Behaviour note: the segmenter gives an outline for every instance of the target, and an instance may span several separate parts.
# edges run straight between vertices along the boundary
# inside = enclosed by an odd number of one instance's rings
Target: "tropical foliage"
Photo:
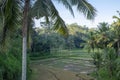
[[[21,53],[23,53],[22,56],[23,56],[22,65],[22,80],[26,80],[26,60],[27,40],[29,41],[28,44],[29,47],[31,42],[32,42],[30,33],[32,32],[33,22],[33,18],[39,19],[40,18],[45,17],[47,23],[49,23],[50,20],[52,20],[54,25],[53,29],[57,31],[66,36],[68,36],[68,31],[65,24],[63,20],[59,15],[59,14],[52,1],[52,0],[13,0],[0,0],[0,44],[1,42],[0,47],[1,55],[3,55],[5,57],[6,61],[1,57],[1,63],[0,63],[2,67],[0,67],[1,71],[0,74],[0,78],[3,80],[17,80],[21,79],[21,69]],[[72,6],[77,6],[75,7],[79,10],[78,11],[83,13],[87,19],[94,19],[96,12],[95,8],[89,3],[85,0],[58,0],[58,2],[63,4],[72,14],[73,16],[74,14],[72,8]],[[19,44],[17,39],[20,39],[20,42],[22,37],[23,37],[23,47],[21,50],[21,41]],[[14,44],[18,44],[18,46],[14,48]],[[23,48],[23,52],[21,51]],[[18,57],[20,58],[16,58],[16,56]],[[15,34],[19,33],[18,34],[18,35]],[[15,43],[16,41],[18,43]],[[15,42],[13,42],[14,40]],[[13,63],[15,64],[12,64]],[[9,66],[6,66],[7,65]],[[17,67],[18,66],[20,67]]]
[[[92,50],[94,51],[93,52],[94,54],[92,56],[94,65],[95,65],[97,69],[96,70],[96,74],[95,74],[97,79],[100,80],[119,80],[119,76],[118,78],[119,73],[118,68],[119,70],[119,57],[120,59],[119,54],[119,44],[120,46],[119,40],[120,36],[119,35],[119,17],[115,16],[112,17],[116,19],[118,19],[110,25],[107,25],[109,24],[104,22],[99,24],[97,29],[92,31],[92,33],[91,38],[87,39],[90,41],[86,44],[93,49],[97,49],[97,51]],[[91,32],[90,33],[91,35]]]

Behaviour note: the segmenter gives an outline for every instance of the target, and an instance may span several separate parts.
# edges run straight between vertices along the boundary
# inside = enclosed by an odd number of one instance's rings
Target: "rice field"
[[[31,80],[94,80],[94,79],[86,75],[88,74],[94,70],[94,65],[93,67],[92,60],[90,54],[84,51],[84,52],[80,50],[73,50],[71,51],[66,51],[66,54],[64,50],[64,53],[53,53],[55,54],[53,55],[58,57],[48,58],[39,60],[35,60],[31,61],[31,66],[33,73]],[[81,78],[83,77],[84,79]]]

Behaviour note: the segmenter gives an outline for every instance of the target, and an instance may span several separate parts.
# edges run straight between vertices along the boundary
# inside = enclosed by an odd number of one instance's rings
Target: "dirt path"
[[[57,68],[52,67],[44,65],[41,65],[38,61],[37,63],[35,62],[36,63],[32,62],[31,65],[32,71],[33,73],[31,77],[31,80],[94,80],[94,79],[85,75],[81,74],[79,74],[75,72],[68,71]]]

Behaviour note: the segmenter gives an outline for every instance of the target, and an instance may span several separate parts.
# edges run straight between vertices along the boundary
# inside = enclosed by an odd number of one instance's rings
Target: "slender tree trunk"
[[[23,42],[22,49],[22,80],[26,80],[27,64],[27,33],[28,19],[28,12],[30,1],[31,0],[25,0],[25,3],[23,15],[23,26],[22,30],[23,36],[23,40],[22,44]]]

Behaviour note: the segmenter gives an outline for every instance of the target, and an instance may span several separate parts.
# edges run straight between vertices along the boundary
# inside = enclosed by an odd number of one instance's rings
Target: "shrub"
[[[96,52],[92,54],[93,62],[93,63],[96,67],[98,69],[101,67],[103,59],[102,58],[102,53]]]
[[[111,77],[115,75],[116,66],[116,62],[115,62],[117,58],[117,55],[115,49],[111,48],[107,48],[104,52],[105,52],[105,65],[108,70],[108,71],[110,75],[109,76]]]

